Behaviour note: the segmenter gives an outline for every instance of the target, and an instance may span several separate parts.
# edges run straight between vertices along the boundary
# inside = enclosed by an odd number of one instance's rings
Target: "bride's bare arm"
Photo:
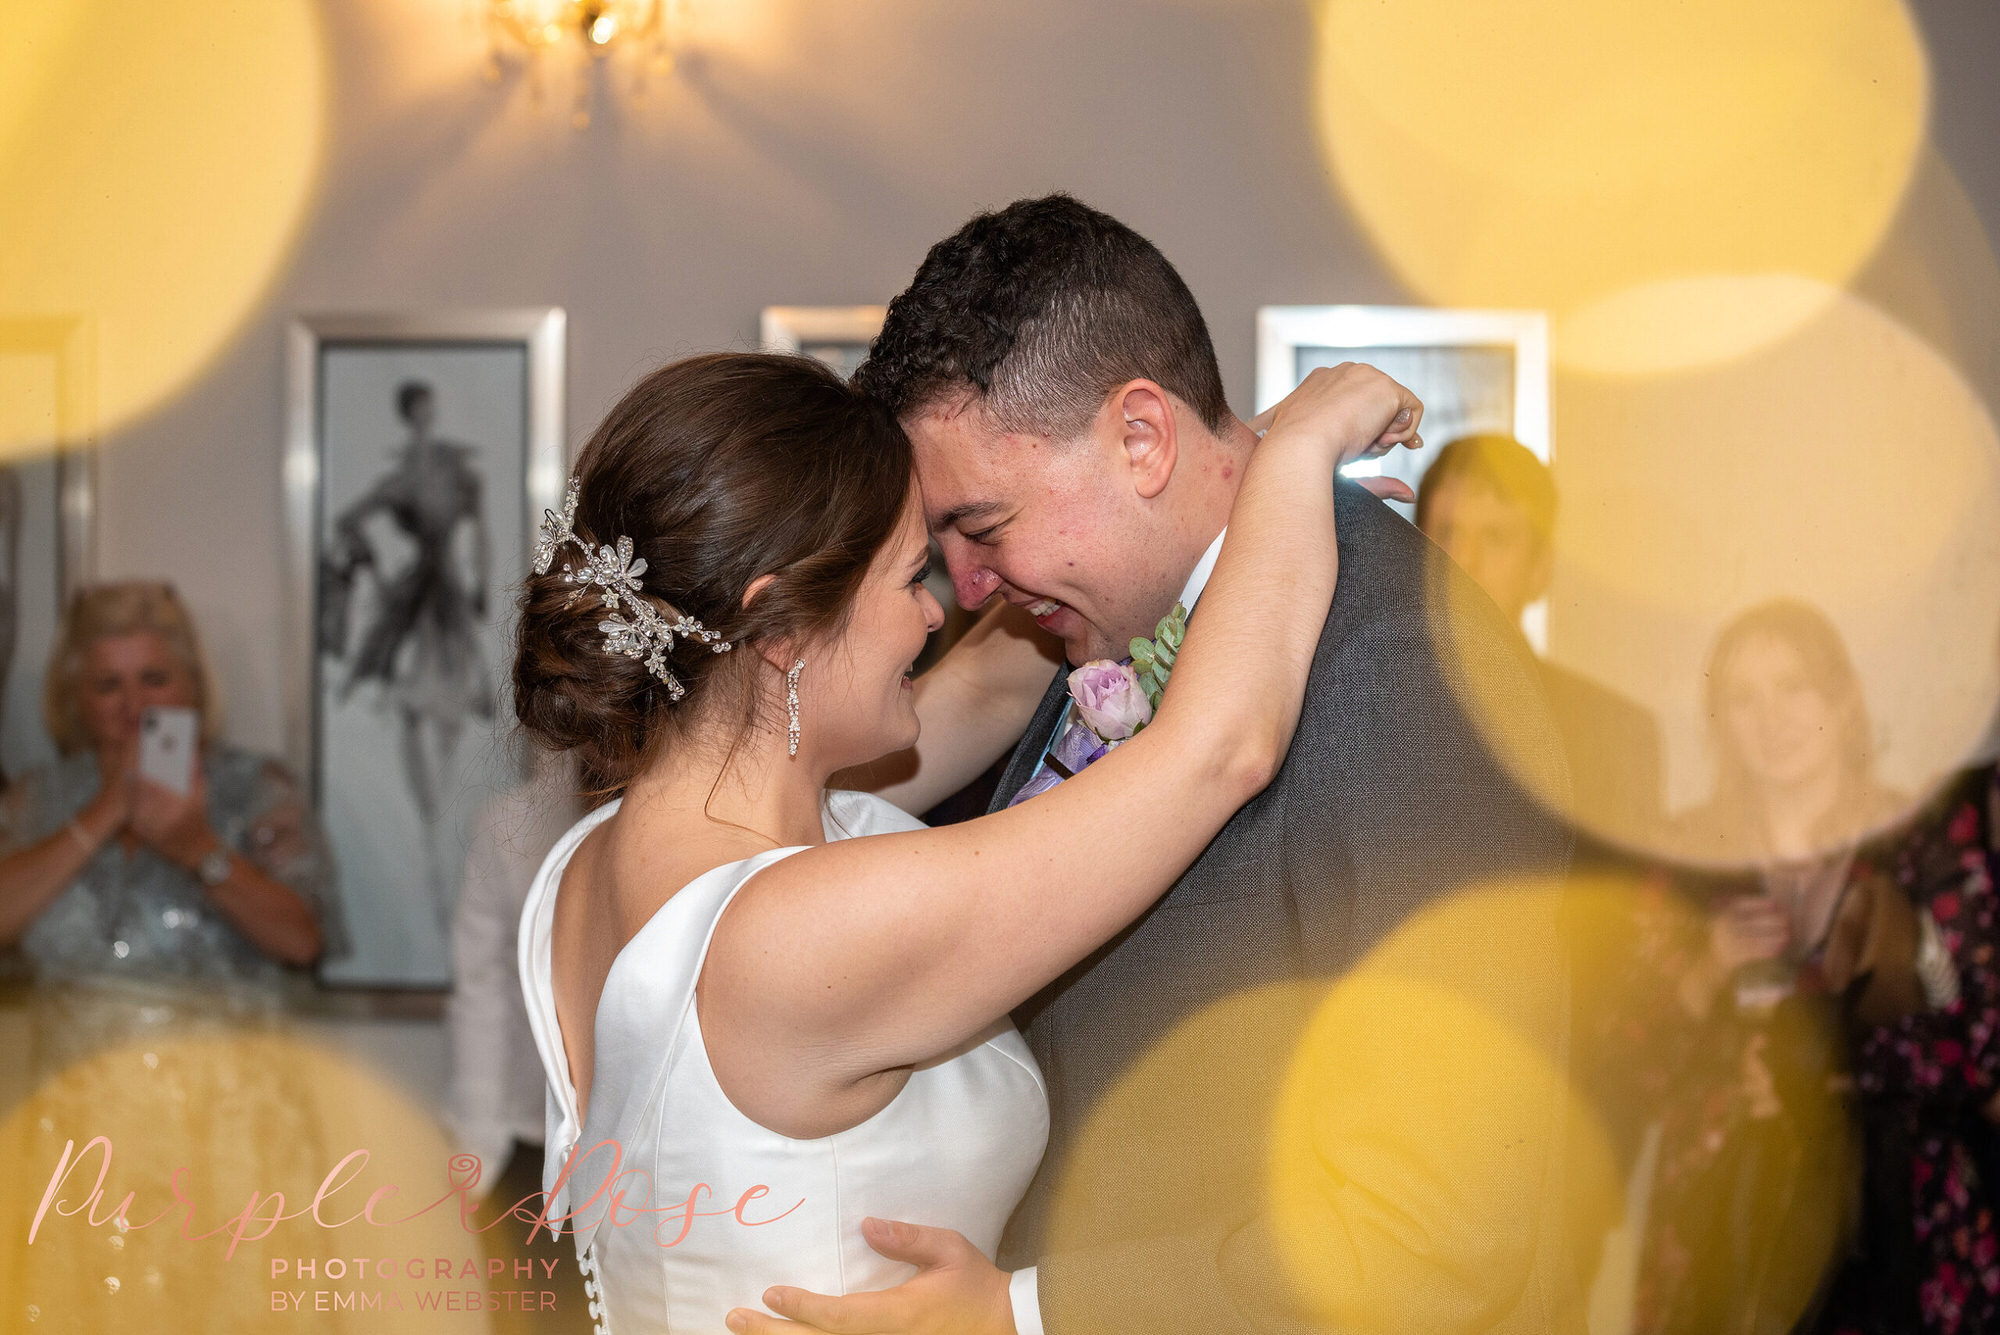
[[[984,615],[936,665],[915,680],[914,696],[922,733],[916,746],[834,776],[831,786],[872,792],[916,815],[966,786],[1009,750],[1022,735],[1061,661],[1061,643],[1040,630],[1024,610],[1003,602]]]
[[[751,1115],[795,1134],[835,1129],[848,1121],[823,1091],[853,1087],[952,1050],[980,1033],[1128,923],[1175,881],[1237,809],[1270,782],[1288,747],[1338,571],[1332,498],[1337,467],[1373,446],[1414,436],[1421,408],[1403,387],[1371,368],[1351,365],[1316,372],[1278,411],[1246,470],[1222,552],[1175,666],[1169,692],[1152,724],[1073,779],[1011,810],[941,829],[838,841],[785,858],[747,883],[721,921],[702,976],[703,1022],[724,1085]]]

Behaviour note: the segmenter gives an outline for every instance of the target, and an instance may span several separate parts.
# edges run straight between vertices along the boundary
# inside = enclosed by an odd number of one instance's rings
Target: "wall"
[[[906,281],[927,246],[976,209],[1052,188],[1069,189],[1148,233],[1180,267],[1207,312],[1233,402],[1250,405],[1254,309],[1265,303],[1392,302],[1408,299],[1363,242],[1333,190],[1311,121],[1312,31],[1308,7],[1292,0],[899,0],[833,5],[806,0],[732,0],[712,42],[632,109],[601,106],[597,125],[573,131],[558,87],[538,109],[520,80],[481,81],[482,43],[458,0],[326,0],[322,17],[331,78],[330,136],[319,196],[288,267],[212,368],[177,401],[104,443],[99,564],[105,576],[170,573],[189,595],[221,665],[236,738],[273,749],[282,737],[280,517],[281,333],[290,312],[540,304],[566,307],[570,323],[570,435],[574,442],[636,375],[661,359],[698,349],[752,346],[761,305],[880,302]],[[2000,16],[1977,0],[1928,0],[1917,7],[1933,50],[1935,142],[1957,179],[1974,235],[2000,221],[2000,162],[1990,152],[2000,101],[1989,71],[2000,48]],[[1574,655],[1614,677],[1633,676],[1613,628]],[[1602,414],[1567,423],[1558,385],[1556,450],[1588,451]],[[1975,328],[1962,354],[1990,395],[1999,351]],[[1588,582],[1558,587],[1557,607],[1590,599]],[[1685,680],[1659,686],[1661,707],[1685,695]],[[1423,97],[1423,70],[1412,69],[1409,96]]]

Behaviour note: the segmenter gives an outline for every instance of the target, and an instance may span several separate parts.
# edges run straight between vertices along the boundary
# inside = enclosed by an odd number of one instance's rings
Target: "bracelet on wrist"
[[[233,869],[233,855],[227,844],[218,839],[214,841],[212,848],[196,861],[192,869],[197,877],[205,887],[212,890],[220,886],[229,879]]]

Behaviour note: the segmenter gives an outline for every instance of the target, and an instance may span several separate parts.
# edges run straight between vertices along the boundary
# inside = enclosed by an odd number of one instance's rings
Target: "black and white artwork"
[[[462,875],[470,821],[488,800],[524,777],[523,759],[512,746],[505,685],[511,660],[513,592],[525,573],[539,509],[555,501],[537,434],[535,346],[528,330],[511,337],[398,333],[392,328],[370,337],[317,332],[310,358],[314,407],[310,444],[317,484],[311,497],[309,767],[319,808],[334,849],[354,945],[350,957],[327,963],[325,981],[370,986],[431,987],[449,984],[449,928]]]

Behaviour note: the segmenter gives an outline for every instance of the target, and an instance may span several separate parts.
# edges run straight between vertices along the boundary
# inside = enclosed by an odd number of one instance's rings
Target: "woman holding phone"
[[[331,863],[303,788],[274,761],[216,740],[212,691],[193,623],[170,585],[129,581],[79,591],[64,612],[46,677],[43,714],[60,759],[21,775],[0,796],[0,946],[18,945],[40,991],[61,988],[222,992],[273,991],[287,967],[312,964],[338,930],[330,912]]]
[[[215,699],[191,618],[169,585],[134,581],[86,588],[67,604],[50,657],[43,706],[56,760],[22,773],[0,796],[0,947],[17,946],[33,981],[22,1000],[29,1052],[21,1071],[35,1088],[0,1125],[0,1176],[50,1162],[65,1137],[115,1139],[120,1187],[142,1200],[171,1199],[177,1173],[199,1193],[224,1172],[255,1183],[306,1180],[324,1171],[326,1110],[336,1097],[307,1045],[287,1041],[284,988],[289,967],[309,964],[339,938],[331,906],[332,866],[302,787],[274,761],[217,740]],[[0,1246],[0,1291],[33,1321],[38,1307],[75,1329],[186,1329],[185,1313],[208,1310],[242,1287],[245,1256],[193,1245],[121,1253],[122,1234],[49,1229],[29,1251],[23,1234]]]

